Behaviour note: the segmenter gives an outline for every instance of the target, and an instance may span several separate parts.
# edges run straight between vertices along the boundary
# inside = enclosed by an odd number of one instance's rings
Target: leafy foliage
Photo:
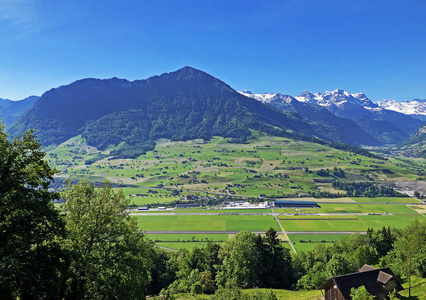
[[[143,299],[148,291],[152,256],[152,245],[146,240],[144,235],[139,233],[136,221],[126,213],[127,202],[122,191],[114,192],[111,186],[107,183],[102,189],[95,189],[93,184],[84,180],[75,185],[68,185],[62,192],[62,197],[66,202],[65,206],[66,212],[66,226],[68,233],[66,246],[72,254],[72,259],[66,289],[66,298],[71,299]]]
[[[352,288],[350,293],[351,299],[356,300],[372,300],[375,298],[370,294],[369,294],[365,287],[366,286],[361,286],[358,288]]]
[[[0,124],[0,294],[2,299],[32,299],[41,298],[52,299],[57,297],[61,280],[61,274],[66,267],[65,260],[65,254],[61,246],[61,242],[65,234],[64,222],[52,205],[52,200],[57,199],[58,195],[47,190],[55,171],[43,160],[44,152],[40,151],[40,145],[31,132],[25,132],[21,139],[16,138],[11,142],[3,131],[3,125]]]

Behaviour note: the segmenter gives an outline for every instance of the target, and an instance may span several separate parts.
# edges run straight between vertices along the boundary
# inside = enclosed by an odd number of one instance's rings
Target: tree
[[[260,253],[262,261],[262,265],[260,279],[261,283],[264,287],[275,288],[279,288],[290,287],[292,280],[292,274],[293,272],[291,262],[291,256],[289,250],[285,248],[283,248],[278,238],[277,233],[272,227],[265,234],[265,235],[260,241]]]
[[[67,247],[72,253],[72,259],[66,293],[67,299],[145,299],[150,278],[150,272],[153,254],[153,246],[146,238],[144,234],[140,233],[134,218],[130,217],[126,211],[127,203],[122,190],[115,192],[107,182],[101,189],[95,189],[93,184],[83,179],[76,185],[68,184],[61,194],[66,203],[66,227],[68,232]]]
[[[3,125],[0,123],[0,294],[2,299],[32,299],[41,298],[50,299],[58,297],[61,275],[66,267],[65,260],[66,256],[61,247],[61,243],[65,233],[65,224],[53,206],[52,200],[57,199],[59,194],[52,192],[48,192],[48,188],[55,171],[43,160],[45,153],[40,150],[40,144],[35,138],[32,131],[24,133],[22,138],[9,141],[7,135],[3,131]]]
[[[220,250],[219,255],[223,262],[221,268],[216,277],[216,281],[218,282],[218,286],[227,287],[235,287],[248,288],[257,286],[259,280],[261,259],[259,250],[257,246],[257,238],[253,233],[246,231],[241,231],[232,239],[225,242]]]
[[[370,294],[369,294],[365,287],[366,286],[360,286],[360,287],[356,289],[354,288],[351,289],[351,291],[350,295],[352,300],[372,300],[375,298]]]

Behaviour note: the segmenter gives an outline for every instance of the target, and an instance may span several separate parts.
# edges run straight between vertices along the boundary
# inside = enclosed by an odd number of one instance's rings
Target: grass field
[[[413,220],[422,218],[421,214],[414,214],[390,215],[370,215],[356,216],[358,221],[348,220],[290,220],[280,221],[283,227],[287,231],[328,231],[332,232],[347,231],[366,231],[368,228],[379,229],[385,226],[391,226],[397,228],[402,228],[408,225]]]
[[[404,214],[411,214],[416,212],[409,207],[405,205],[401,204],[360,204],[320,204],[321,208],[313,208],[299,209],[300,213],[345,213],[349,214],[354,213],[381,213]],[[297,213],[296,209],[279,209],[274,208],[274,211],[278,213]]]
[[[254,231],[266,231],[271,227],[278,231],[281,231],[277,223],[272,216],[242,215],[171,215],[169,216],[136,216],[140,229],[147,231],[167,231],[171,230],[176,231],[239,231],[243,230]]]
[[[416,199],[409,197],[375,197],[371,198],[361,197],[353,197],[352,199],[357,202],[383,203],[420,203],[420,201]]]

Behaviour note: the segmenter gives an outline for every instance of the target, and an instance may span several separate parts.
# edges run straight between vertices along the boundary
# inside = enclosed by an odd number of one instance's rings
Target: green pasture
[[[416,212],[409,207],[405,205],[401,204],[357,204],[359,203],[351,204],[335,204],[321,203],[319,208],[313,208],[297,209],[302,213],[345,213],[349,214],[354,213],[381,213],[404,214],[411,214]],[[274,211],[278,213],[297,213],[296,209],[284,209],[274,208]]]
[[[278,231],[280,231],[278,224],[272,216],[252,215],[166,215],[164,216],[135,216],[141,229],[147,231],[230,231],[239,231],[243,230],[254,231],[266,231],[271,227]]]
[[[409,197],[375,197],[371,198],[363,197],[352,197],[353,200],[357,202],[384,203],[420,203],[420,201],[416,199]]]
[[[416,213],[416,214],[386,215],[367,215],[357,216],[358,220],[316,220],[292,220],[280,221],[285,231],[328,231],[332,232],[347,231],[366,231],[368,228],[379,229],[385,226],[389,226],[397,228],[402,228],[410,224],[412,220],[421,218],[422,216]]]
[[[284,215],[285,216],[278,216],[277,218],[280,220],[316,220],[333,219],[346,220],[353,219],[357,219],[356,216],[350,215],[292,215],[288,216]]]
[[[158,242],[197,242],[195,241],[202,242],[214,241],[217,242],[223,242],[227,241],[229,236],[226,234],[147,234],[147,237],[152,240]]]

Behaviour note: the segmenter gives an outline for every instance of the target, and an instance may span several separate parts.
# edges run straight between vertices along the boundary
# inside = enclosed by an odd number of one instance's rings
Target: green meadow
[[[272,216],[252,215],[168,215],[166,216],[136,216],[139,226],[142,230],[149,231],[239,231],[243,230],[254,231],[266,231],[271,227],[278,231],[280,231],[278,224]]]

